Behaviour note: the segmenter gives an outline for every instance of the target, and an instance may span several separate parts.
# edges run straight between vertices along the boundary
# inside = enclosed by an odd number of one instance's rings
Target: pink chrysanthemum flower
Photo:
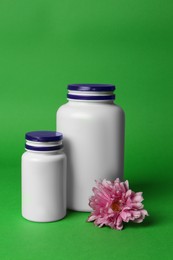
[[[109,181],[105,179],[100,182],[96,181],[97,187],[93,188],[94,195],[89,199],[89,204],[93,211],[89,217],[88,222],[94,221],[95,225],[101,227],[104,225],[109,226],[114,229],[121,230],[123,227],[123,222],[127,222],[132,221],[137,223],[141,223],[144,220],[145,216],[148,216],[148,212],[142,207],[144,207],[141,202],[143,201],[142,192],[138,192],[136,193],[129,189],[129,185],[128,181],[122,182],[121,183],[118,177],[115,181]]]

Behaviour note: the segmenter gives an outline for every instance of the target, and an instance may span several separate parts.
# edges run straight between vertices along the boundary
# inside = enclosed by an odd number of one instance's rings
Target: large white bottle
[[[92,196],[92,189],[95,185],[95,180],[100,180],[105,178],[109,180],[114,180],[118,177],[123,180],[124,152],[124,126],[125,122],[123,110],[118,106],[114,104],[115,95],[112,93],[115,89],[115,85],[99,84],[75,84],[71,85],[68,85],[68,103],[60,107],[57,112],[57,131],[63,132],[65,152],[67,156],[67,205],[69,209],[80,211],[92,211],[88,204],[90,196]]]

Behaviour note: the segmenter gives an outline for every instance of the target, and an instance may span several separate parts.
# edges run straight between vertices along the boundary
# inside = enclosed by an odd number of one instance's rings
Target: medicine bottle
[[[57,130],[63,132],[65,152],[68,159],[67,176],[68,174],[67,187],[67,204],[68,208],[79,211],[92,211],[88,204],[89,198],[92,194],[92,187],[95,186],[95,180],[105,179],[114,180],[118,177],[122,180],[123,178],[124,154],[124,112],[119,106],[114,104],[115,95],[114,94],[115,86],[107,84],[73,84],[68,86],[68,102],[57,110]]]
[[[39,131],[35,132],[30,132],[26,133],[26,143],[25,147],[26,151],[22,157],[22,216],[27,219],[31,221],[42,222],[49,222],[58,220],[63,218],[66,214],[66,156],[63,151],[63,146],[62,141],[63,137],[61,133],[49,131]]]

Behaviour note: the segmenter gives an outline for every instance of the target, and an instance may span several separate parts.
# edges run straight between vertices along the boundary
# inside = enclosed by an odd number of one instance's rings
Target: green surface
[[[65,0],[61,1],[55,0],[0,0],[0,120],[1,124],[0,131],[0,238],[0,259],[138,259],[173,259],[172,239],[173,231],[172,161],[173,147],[173,79],[172,75],[173,61],[173,0],[134,1],[114,0],[99,1]],[[88,213],[80,213],[70,212],[64,220],[55,223],[43,224],[32,223],[23,219],[20,212],[20,157],[24,150],[24,133],[32,130],[55,129],[55,115],[57,108],[66,101],[66,84],[71,83],[82,83],[115,83],[117,87],[117,103],[123,107],[126,113],[125,177],[129,179],[132,190],[144,192],[145,206],[150,215],[143,224],[128,224],[123,231],[112,230],[106,227],[101,229],[94,227],[92,223],[85,223]]]

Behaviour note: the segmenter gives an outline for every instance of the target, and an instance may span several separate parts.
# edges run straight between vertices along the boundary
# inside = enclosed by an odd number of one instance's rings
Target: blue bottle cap
[[[32,132],[27,132],[25,136],[26,140],[37,142],[50,142],[59,141],[63,139],[63,137],[62,133],[53,131],[34,131]]]
[[[116,89],[115,85],[109,84],[72,84],[68,85],[68,90],[77,91],[86,91],[105,92],[114,91]]]

